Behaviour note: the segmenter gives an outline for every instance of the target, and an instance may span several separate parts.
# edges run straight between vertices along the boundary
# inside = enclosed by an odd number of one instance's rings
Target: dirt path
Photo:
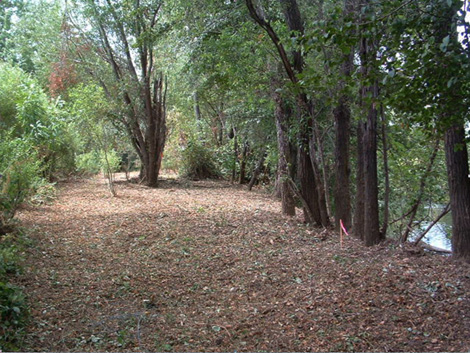
[[[43,351],[326,351],[438,351],[469,350],[470,314],[470,272],[468,266],[457,264],[444,257],[397,248],[393,243],[366,250],[355,239],[347,239],[342,250],[335,233],[317,234],[296,220],[279,216],[279,203],[263,193],[249,192],[222,182],[198,182],[182,184],[166,180],[158,190],[134,184],[118,183],[118,198],[110,198],[102,179],[64,183],[54,204],[23,211],[20,216],[35,245],[28,250],[25,274],[22,279],[32,306],[32,319],[26,346],[26,350]]]

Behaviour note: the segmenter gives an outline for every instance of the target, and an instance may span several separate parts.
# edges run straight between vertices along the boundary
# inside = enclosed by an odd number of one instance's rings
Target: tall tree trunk
[[[304,208],[304,220],[306,223],[315,224],[322,227],[322,219],[319,207],[316,182],[315,181],[315,177],[308,149],[308,144],[303,144],[299,147],[298,154],[298,176],[301,187],[301,195],[305,201]],[[305,208],[308,206],[307,211]]]
[[[364,154],[363,149],[364,123],[361,121],[359,121],[356,129],[357,133],[357,150],[356,173],[356,189],[355,204],[353,229],[354,235],[363,240],[364,240],[364,218],[365,214],[364,210],[365,200],[365,174],[363,154]]]
[[[453,126],[446,131],[445,136],[445,141],[446,163],[448,175],[449,189],[452,218],[452,246],[453,256],[457,258],[461,258],[470,263],[470,188],[469,167],[468,154],[465,136],[465,130],[463,124]]]
[[[377,244],[384,239],[380,232],[379,217],[378,192],[377,154],[377,118],[378,114],[375,101],[370,104],[367,120],[365,127],[363,140],[364,176],[365,189],[364,198],[364,228],[363,232],[365,245],[370,246]],[[378,97],[378,82],[376,81],[371,88],[373,97]]]
[[[234,134],[234,138],[233,155],[232,174],[231,178],[231,182],[232,184],[234,183],[236,179],[237,167],[239,150],[238,141],[238,136],[237,132],[235,128],[233,128]]]
[[[244,184],[246,180],[246,166],[247,158],[249,147],[248,142],[245,141],[243,145],[242,156],[241,155],[240,167],[239,184]]]
[[[383,104],[381,104],[380,112],[381,112],[382,139],[383,158],[384,172],[385,183],[384,198],[384,207],[383,216],[382,227],[380,231],[384,238],[387,234],[389,218],[390,189],[389,165],[388,158],[388,143],[387,126],[387,122],[383,108]]]
[[[335,170],[336,182],[334,191],[335,207],[335,228],[339,231],[340,219],[348,230],[352,225],[351,208],[350,171],[349,161],[351,118],[350,97],[345,91],[346,79],[350,78],[352,73],[354,56],[354,48],[351,48],[351,53],[348,55],[344,55],[341,70],[341,74],[342,78],[338,85],[338,89],[342,92],[338,100],[338,104],[333,111],[335,122]],[[345,0],[343,12],[344,17],[350,16],[354,11],[356,0]]]
[[[149,187],[156,187],[158,184],[158,177],[161,165],[166,135],[165,112],[165,98],[163,80],[162,74],[154,80],[152,89],[150,85],[146,85],[145,88],[147,120],[148,125],[145,136],[146,142],[145,140],[146,147],[145,151],[147,155],[146,161],[147,163],[144,167],[146,174],[146,182]]]
[[[363,121],[364,126],[362,140],[362,155],[358,155],[358,160],[362,158],[364,178],[364,187],[363,194],[364,206],[363,229],[355,229],[363,240],[366,246],[374,245],[385,239],[380,232],[379,217],[378,192],[377,153],[377,128],[378,112],[377,108],[379,91],[378,79],[374,77],[376,74],[376,60],[378,44],[378,39],[370,34],[366,36],[362,33],[359,52],[361,61],[361,71],[362,85],[360,91],[360,99],[363,114],[367,114],[367,118]],[[366,0],[366,4],[370,5],[368,0]]]
[[[333,112],[335,120],[335,161],[335,167],[336,181],[334,193],[335,201],[335,225],[336,229],[339,229],[341,219],[346,228],[351,228],[351,206],[350,183],[349,149],[350,139],[350,109],[348,99],[345,95],[342,95],[337,106]]]
[[[198,96],[197,92],[195,92],[193,93],[194,109],[195,116],[197,123],[198,124],[199,124],[202,118],[201,117],[201,113]]]
[[[318,204],[317,206],[320,213],[321,225],[325,227],[330,226],[330,221],[328,211],[326,193],[325,186],[322,179],[322,173],[315,156],[321,155],[322,151],[319,151],[316,145],[314,133],[311,137],[309,145],[309,154],[311,162],[315,180],[316,188],[316,194],[315,196]]]
[[[288,110],[279,92],[275,91],[273,95],[276,106],[275,111],[275,118],[276,124],[279,155],[278,168],[278,180],[280,189],[282,210],[282,214],[290,216],[295,216],[295,199],[288,179],[292,177],[289,172],[289,164],[291,163],[291,159],[288,135],[289,108]]]

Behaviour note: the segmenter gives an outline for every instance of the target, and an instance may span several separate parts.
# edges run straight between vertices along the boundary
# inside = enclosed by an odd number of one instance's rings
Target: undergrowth
[[[14,351],[19,350],[22,339],[24,336],[24,329],[29,313],[28,307],[25,296],[21,288],[11,283],[14,281],[14,277],[21,273],[21,268],[20,263],[22,259],[21,255],[21,249],[25,244],[23,236],[17,231],[14,233],[10,233],[0,237],[0,351]]]

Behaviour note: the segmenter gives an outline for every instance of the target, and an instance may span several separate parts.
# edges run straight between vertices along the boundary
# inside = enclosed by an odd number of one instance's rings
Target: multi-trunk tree
[[[141,162],[141,171],[140,178],[148,185],[153,187],[157,186],[166,138],[166,86],[163,73],[158,66],[157,55],[155,48],[160,33],[166,29],[162,19],[163,1],[131,1],[117,2],[110,0],[103,2],[91,0],[78,3],[86,9],[80,16],[82,34],[76,47],[80,55],[81,63],[94,78],[101,84],[109,98],[116,101],[118,109],[113,113],[125,127]],[[90,51],[108,67],[107,71],[90,61]],[[86,25],[90,25],[96,30],[92,31]],[[83,16],[87,17],[88,23]]]
[[[308,98],[307,93],[299,83],[299,76],[303,73],[305,64],[303,55],[299,48],[294,48],[289,54],[271,22],[266,16],[265,10],[261,6],[257,6],[250,0],[245,0],[250,15],[259,26],[266,32],[276,48],[281,62],[288,78],[295,88],[297,125],[298,129],[298,177],[300,184],[300,193],[304,210],[304,215],[306,223],[315,223],[322,226],[329,226],[330,220],[326,203],[326,194],[320,169],[317,162],[317,140],[315,134],[319,134],[315,127],[313,102]],[[304,35],[305,30],[297,0],[279,0],[280,6],[286,27],[290,32],[293,40]]]

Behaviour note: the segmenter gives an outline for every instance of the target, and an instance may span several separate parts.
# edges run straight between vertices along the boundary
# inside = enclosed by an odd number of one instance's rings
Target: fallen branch
[[[424,231],[424,232],[420,234],[416,240],[414,241],[414,245],[418,245],[420,242],[424,237],[436,223],[438,223],[441,218],[447,214],[450,210],[450,203],[448,203],[441,213],[442,214],[439,214],[437,218],[433,221],[431,223]]]
[[[413,245],[417,245],[427,250],[439,253],[451,254],[452,252],[453,251],[436,247],[435,247],[422,241],[420,241],[420,242],[416,244],[416,243]]]

